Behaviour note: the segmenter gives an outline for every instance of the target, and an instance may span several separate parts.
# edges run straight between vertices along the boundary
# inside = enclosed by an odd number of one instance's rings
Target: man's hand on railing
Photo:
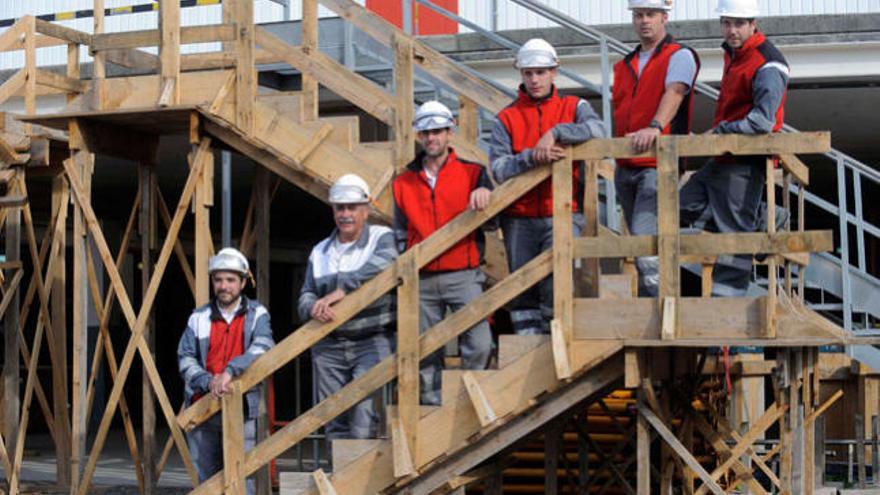
[[[322,298],[317,300],[313,306],[311,312],[311,317],[323,323],[327,323],[334,320],[336,317],[331,306],[344,298],[345,292],[341,289],[338,288]]]
[[[489,204],[491,192],[488,188],[481,187],[471,191],[469,202],[469,208],[472,210],[481,211],[485,209]]]
[[[565,149],[557,144],[552,129],[544,134],[532,150],[532,160],[537,165],[546,165],[565,158]]]
[[[631,137],[632,149],[638,153],[643,153],[649,150],[654,143],[657,137],[661,134],[661,129],[654,127],[646,127],[637,131],[626,134],[627,137]]]
[[[224,371],[222,374],[214,375],[211,381],[210,386],[211,395],[215,398],[221,398],[225,394],[229,392],[229,385],[233,377],[228,372]]]

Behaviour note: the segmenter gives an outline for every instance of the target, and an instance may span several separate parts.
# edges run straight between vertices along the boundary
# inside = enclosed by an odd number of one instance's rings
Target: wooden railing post
[[[601,161],[592,160],[586,162],[584,170],[585,174],[585,185],[582,199],[583,203],[584,227],[580,237],[597,237],[599,232],[599,203],[598,171]],[[582,260],[579,279],[578,296],[583,297],[599,297],[599,258],[588,258]]]
[[[250,0],[226,0],[231,2],[232,21],[235,29],[236,65],[235,64],[236,125],[242,130],[249,134],[253,131],[254,119],[254,105],[256,96],[257,84],[255,64],[254,6],[254,2]]]
[[[246,477],[244,467],[245,454],[244,449],[244,424],[243,395],[239,380],[233,380],[229,386],[231,390],[222,397],[222,424],[224,473],[224,492],[228,495],[246,495]]]
[[[570,349],[573,332],[573,244],[572,197],[573,183],[572,170],[573,166],[572,151],[568,146],[565,159],[555,162],[552,166],[553,210],[553,298],[554,316],[551,322],[551,336],[555,368],[558,379],[566,379],[572,376]]]
[[[94,89],[93,91],[94,99],[92,103],[93,108],[99,110],[104,107],[104,89],[106,73],[106,52],[102,51],[98,51],[93,54],[93,79]],[[104,33],[104,20],[105,16],[104,7],[104,0],[94,0],[93,5],[94,25],[93,34],[100,34]]]
[[[176,0],[162,0],[159,5],[159,28],[161,33],[159,50],[160,66],[159,90],[160,95],[158,106],[178,105],[180,99],[179,77],[180,73],[180,3]]]
[[[678,169],[679,156],[675,138],[660,137],[656,140],[658,203],[657,207],[658,217],[658,243],[659,275],[658,308],[662,314],[661,339],[676,339],[678,332],[678,305],[676,301],[680,292],[680,247]]]
[[[405,167],[413,158],[414,154],[412,122],[413,118],[414,92],[413,43],[408,36],[395,34],[393,38],[395,90],[396,94],[396,105],[394,126],[395,150],[395,169],[399,171]]]
[[[27,75],[24,100],[25,106],[25,114],[32,117],[36,112],[36,84],[37,78],[36,55],[36,34],[35,17],[31,16],[27,16],[22,20],[26,23],[25,48],[25,64]],[[25,124],[24,129],[26,135],[31,135],[32,131],[32,124]]]
[[[765,301],[764,316],[764,328],[763,337],[771,339],[776,338],[776,329],[777,325],[776,316],[777,292],[777,259],[776,255],[772,255],[767,258],[768,282],[767,296]],[[766,160],[766,186],[767,208],[767,232],[771,235],[776,233],[776,202],[775,179],[775,159],[769,156]]]
[[[302,5],[302,49],[306,54],[310,54],[319,50],[319,35],[318,0],[303,0]],[[304,120],[308,121],[317,119],[319,115],[319,89],[318,80],[303,71],[302,76],[302,85],[301,92],[303,100],[303,114]]]
[[[416,440],[418,432],[420,390],[419,389],[419,290],[418,245],[399,258],[397,268],[398,287],[397,292],[397,315],[398,319],[397,342],[398,400],[397,417],[392,419],[392,437],[395,441],[394,456],[395,476],[401,477],[413,474],[415,468]]]

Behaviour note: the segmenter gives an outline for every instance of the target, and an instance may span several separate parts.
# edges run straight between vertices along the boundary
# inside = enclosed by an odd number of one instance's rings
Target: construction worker
[[[324,323],[337,319],[333,306],[391,264],[397,257],[393,232],[389,227],[367,224],[370,211],[370,189],[362,178],[354,174],[347,174],[340,177],[332,186],[329,192],[336,227],[330,236],[320,242],[312,249],[298,303],[298,312],[301,320],[315,319]],[[327,398],[370,369],[392,353],[395,316],[391,294],[385,294],[339,327],[311,348],[314,381],[317,403]],[[327,439],[350,438],[364,439],[377,437],[380,419],[372,398],[367,398],[327,424],[325,430]]]
[[[686,134],[690,132],[693,103],[693,87],[699,68],[699,59],[692,49],[675,41],[665,30],[672,5],[671,0],[629,0],[633,26],[641,43],[614,67],[613,103],[614,107],[614,137],[630,136],[634,151],[643,152],[651,148],[659,135]],[[615,174],[615,186],[630,235],[657,235],[657,165],[655,157],[618,159]],[[639,296],[656,296],[658,292],[658,257],[650,256],[635,259],[639,274]]]
[[[194,310],[178,345],[178,364],[185,386],[185,403],[187,407],[207,394],[216,399],[228,393],[230,382],[241,374],[262,354],[274,346],[269,311],[257,301],[249,299],[242,293],[249,276],[249,265],[245,256],[235,248],[225,248],[209,259],[209,270],[213,299],[207,304]],[[223,468],[222,417],[218,413],[188,433],[188,445],[200,481],[205,481]],[[245,393],[244,450],[250,450],[255,444],[260,391],[258,385]],[[253,479],[246,482],[247,493],[253,494],[255,490]]]
[[[449,144],[455,123],[452,112],[440,102],[430,100],[418,108],[413,123],[422,151],[393,182],[394,209],[394,229],[399,251],[403,251],[421,242],[461,213],[469,209],[482,210],[488,205],[492,186],[485,168],[479,164],[461,159]],[[424,267],[420,273],[420,301],[419,305],[420,331],[424,332],[444,319],[447,310],[456,311],[482,294],[485,277],[479,267],[482,253],[482,231],[477,231],[470,234]],[[487,321],[483,320],[461,336],[460,345],[463,369],[486,369],[492,350],[492,335]],[[422,361],[420,372],[421,402],[426,405],[440,405],[441,373],[444,355],[442,349]]]
[[[515,67],[519,70],[522,82],[517,99],[498,114],[494,125],[490,150],[490,169],[497,183],[501,183],[537,166],[546,166],[565,157],[565,147],[595,138],[607,137],[607,133],[602,122],[586,101],[577,97],[559,95],[554,83],[559,63],[555,49],[543,39],[530,39],[517,52]],[[500,217],[510,270],[515,271],[552,245],[552,182],[549,178],[507,208]],[[515,300],[511,306],[512,327],[517,334],[536,334],[549,333],[549,322],[553,315],[552,280],[548,277]],[[581,205],[583,164],[577,163],[572,172],[575,180],[572,202],[574,213],[574,233],[579,236],[584,224]]]
[[[724,69],[715,116],[710,132],[718,134],[762,134],[779,131],[783,125],[784,106],[789,78],[789,66],[780,51],[759,31],[756,17],[759,12],[757,0],[719,0],[716,12],[720,17],[721,32],[724,38]],[[724,155],[712,159],[691,177],[680,192],[682,224],[717,232],[754,232],[761,221],[760,206],[765,184],[766,156],[740,156]],[[752,256],[726,256],[718,256],[713,273],[713,296],[742,296],[747,292],[752,266]]]

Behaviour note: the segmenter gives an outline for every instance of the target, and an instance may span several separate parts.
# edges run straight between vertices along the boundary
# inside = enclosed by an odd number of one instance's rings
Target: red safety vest
[[[738,49],[731,49],[727,44],[723,45],[725,51],[724,62],[724,70],[721,83],[720,94],[713,123],[713,128],[723,121],[729,122],[744,119],[754,106],[752,84],[757,71],[768,62],[777,62],[788,65],[783,55],[761,32],[756,32]],[[782,128],[784,117],[784,108],[786,97],[785,95],[776,113],[776,120],[773,131],[777,132]]]
[[[498,118],[505,127],[511,138],[513,152],[517,154],[536,145],[543,134],[558,124],[575,122],[579,98],[572,96],[559,96],[555,87],[547,98],[536,100],[530,97],[524,88],[520,87],[518,99],[498,114]],[[553,208],[552,180],[548,178],[523,196],[505,210],[506,215],[518,217],[551,217]],[[573,187],[572,211],[579,211],[580,187]],[[572,172],[575,184],[580,185],[582,163],[576,162]]]
[[[244,353],[243,329],[245,316],[245,311],[240,311],[228,325],[226,321],[221,315],[212,316],[208,355],[206,357],[206,370],[214,375],[224,372],[228,362]]]
[[[439,170],[436,179],[435,188],[431,188],[422,165],[423,154],[419,155],[393,182],[393,192],[396,205],[407,221],[407,249],[421,242],[468,208],[470,193],[479,186],[484,167],[480,164],[459,159],[451,147],[446,162]],[[480,262],[480,254],[476,239],[476,232],[472,232],[428,264],[422,270],[428,272],[452,271],[479,267]]]
[[[691,50],[697,65],[698,74],[700,63],[697,54],[687,46],[675,42],[668,34],[659,44],[639,75],[638,70],[640,49],[637,48],[614,66],[614,79],[613,96],[615,131],[615,136],[620,137],[647,127],[655,116],[666,88],[666,79],[668,67],[673,54],[682,49]],[[693,107],[693,87],[697,73],[690,85],[690,89],[671,122],[662,130],[662,134],[688,134],[691,129],[691,119]],[[617,164],[622,166],[643,167],[656,167],[656,159],[651,157],[628,159],[617,159]]]

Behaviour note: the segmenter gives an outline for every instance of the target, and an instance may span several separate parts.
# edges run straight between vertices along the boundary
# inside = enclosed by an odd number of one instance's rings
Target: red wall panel
[[[447,34],[453,34],[458,32],[458,27],[456,22],[447,18],[427,7],[412,1],[412,9],[415,19],[414,32],[420,35]],[[402,27],[402,0],[367,0],[366,4],[367,8],[379,14],[398,27]],[[458,0],[432,0],[433,3],[454,13],[458,13]]]

